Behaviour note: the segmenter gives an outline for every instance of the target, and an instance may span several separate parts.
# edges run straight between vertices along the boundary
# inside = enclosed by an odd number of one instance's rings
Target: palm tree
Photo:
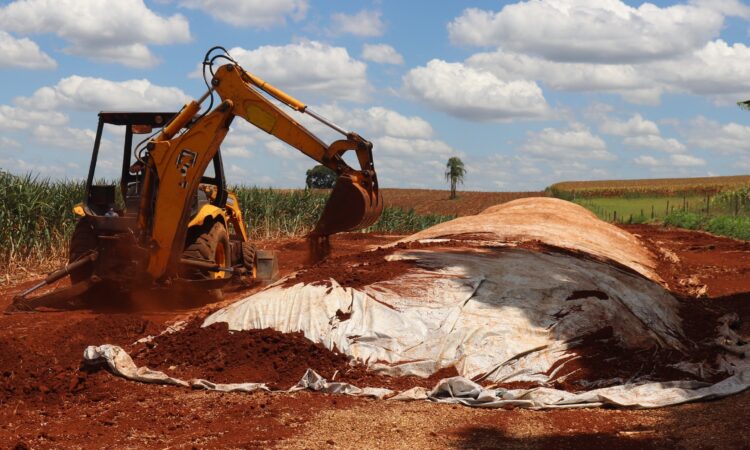
[[[466,170],[463,163],[459,157],[450,157],[446,165],[445,176],[450,185],[451,190],[450,199],[456,199],[456,188],[458,183],[463,183]]]

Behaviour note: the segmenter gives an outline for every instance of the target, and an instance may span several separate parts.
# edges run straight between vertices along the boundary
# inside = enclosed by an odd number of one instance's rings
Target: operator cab
[[[145,148],[145,141],[160,131],[178,113],[174,112],[100,112],[98,125],[84,195],[84,209],[88,215],[110,217],[127,216],[133,218],[137,215],[140,204],[141,185],[143,178],[147,156],[140,158],[135,154]],[[105,124],[125,127],[125,131],[121,172],[119,183],[119,197],[116,184],[94,184],[102,182],[102,178],[95,182],[95,174]],[[217,152],[213,159],[213,174],[203,174],[200,187],[196,193],[192,213],[198,211],[203,204],[212,203],[219,207],[224,207],[227,197],[221,153]],[[206,191],[213,190],[217,191],[213,202],[210,201]],[[144,135],[133,145],[134,135]]]

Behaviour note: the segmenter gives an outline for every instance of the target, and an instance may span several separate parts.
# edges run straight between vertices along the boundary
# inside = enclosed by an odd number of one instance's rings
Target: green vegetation
[[[310,189],[329,189],[334,187],[337,179],[337,175],[335,171],[323,165],[318,165],[306,171],[306,186]]]
[[[0,171],[0,268],[0,275],[4,276],[16,270],[35,269],[50,270],[60,263],[60,258],[66,257],[68,242],[76,222],[72,207],[83,200],[85,184],[81,181],[54,181],[31,175],[19,176]],[[229,188],[238,196],[252,240],[264,240],[306,235],[317,221],[328,198],[328,190],[278,190],[253,187],[237,186]],[[411,233],[453,218],[446,215],[423,215],[396,207],[385,207],[381,219],[365,231],[396,233]]]
[[[452,157],[447,160],[445,175],[446,180],[450,185],[450,199],[456,199],[456,194],[457,184],[459,183],[463,184],[466,171],[464,164],[460,158],[456,157]]]
[[[83,181],[51,181],[30,175],[16,176],[0,171],[0,254],[0,264],[4,265],[8,271],[12,262],[19,267],[24,267],[32,261],[36,267],[39,263],[62,256],[67,253],[67,245],[62,243],[67,241],[75,225],[75,217],[70,209],[83,198],[84,186]]]
[[[546,189],[551,195],[572,201],[585,207],[604,220],[621,223],[638,223],[655,222],[683,228],[707,231],[714,234],[740,239],[750,240],[750,177],[746,176],[644,180],[625,180],[558,183]]]
[[[719,205],[710,197],[693,195],[681,197],[671,196],[612,197],[579,198],[572,201],[585,207],[593,212],[602,220],[632,223],[642,223],[662,219],[673,212],[685,210],[700,213],[706,213],[706,204],[708,200],[708,212],[713,208],[718,212],[726,212],[726,209]]]
[[[695,230],[703,230],[717,235],[731,237],[737,239],[750,240],[750,217],[746,216],[730,216],[726,215],[716,216],[708,216],[695,213],[678,211],[667,216],[663,222],[666,225]]]
[[[404,233],[405,234],[422,230],[443,222],[454,219],[456,216],[448,215],[427,214],[429,215],[417,214],[413,209],[405,210],[395,207],[385,207],[379,220],[364,231],[369,232]]]

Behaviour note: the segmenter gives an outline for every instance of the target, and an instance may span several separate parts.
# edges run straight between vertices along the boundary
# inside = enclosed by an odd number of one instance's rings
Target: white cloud
[[[378,154],[383,154],[397,157],[396,161],[402,162],[406,159],[413,159],[417,161],[422,157],[426,157],[442,161],[453,155],[455,151],[453,148],[444,142],[432,139],[408,139],[389,136],[385,136],[374,139],[374,146]]]
[[[613,110],[608,105],[598,104],[593,106],[588,113],[588,116],[599,123],[599,130],[603,133],[610,135],[624,137],[623,143],[631,147],[646,148],[669,153],[680,153],[685,151],[686,147],[676,139],[662,137],[659,128],[655,122],[645,119],[639,114],[635,114],[626,120],[619,120],[611,117],[607,114]]]
[[[700,158],[685,154],[674,154],[676,155],[671,155],[670,159],[673,165],[683,167],[687,167],[704,166],[706,163],[706,161]]]
[[[647,2],[636,8],[617,0],[535,0],[506,5],[498,12],[469,8],[447,26],[452,42],[462,45],[501,46],[507,50],[539,56],[551,61],[570,62],[626,63],[662,59],[693,50],[719,35],[726,15],[739,15],[747,17],[750,10],[738,2],[725,2],[719,7],[707,6],[708,2],[675,5],[662,8]]]
[[[29,110],[22,108],[18,108],[6,105],[0,105],[0,130],[19,130],[26,129],[36,124],[61,125],[68,123],[68,118],[65,114],[55,111],[41,111]]]
[[[488,71],[503,80],[538,80],[547,87],[557,90],[618,93],[631,103],[648,104],[658,104],[664,92],[703,95],[720,100],[733,100],[744,95],[750,95],[750,48],[741,43],[730,45],[721,40],[707,43],[702,47],[688,54],[664,60],[639,64],[607,64],[555,62],[536,57],[501,50],[473,55],[466,60],[466,65],[479,70]]]
[[[241,65],[277,87],[295,96],[304,93],[341,100],[364,101],[371,89],[367,79],[366,64],[351,57],[345,48],[330,46],[313,40],[282,46],[263,46],[253,50],[248,50],[238,47],[231,49],[230,53]]]
[[[532,56],[499,49],[493,52],[477,53],[466,60],[467,65],[492,72],[497,76],[504,79],[534,79],[542,81],[551,88],[561,90],[584,91],[592,90],[611,91],[616,92],[643,88],[644,84],[643,76],[631,65],[621,64],[602,64],[555,62]]]
[[[529,132],[527,140],[520,148],[523,152],[541,159],[557,161],[564,160],[612,160],[616,157],[607,150],[606,143],[599,137],[591,134],[590,130],[578,124],[574,124],[568,129],[546,128],[538,132]]]
[[[247,175],[248,171],[243,168],[235,164],[230,164],[228,173],[233,176],[242,176]]]
[[[0,54],[4,55],[0,62],[0,68],[7,68],[16,67],[28,69],[52,69],[58,66],[56,61],[47,54],[41,50],[37,44],[28,38],[22,38],[18,39],[4,31],[0,30]]]
[[[706,165],[706,161],[697,157],[685,154],[673,154],[667,159],[658,159],[648,155],[642,155],[634,159],[634,163],[638,165],[650,167],[654,169],[661,168],[672,168],[676,167],[683,168],[698,167]]]
[[[190,99],[182,90],[174,87],[166,87],[155,85],[145,79],[124,81],[118,82],[99,78],[83,77],[75,75],[61,79],[55,86],[49,86],[38,89],[32,96],[15,98],[15,103],[28,109],[47,110],[70,109],[89,111],[110,110],[175,110]]]
[[[532,56],[500,50],[472,55],[466,60],[466,64],[477,69],[489,71],[502,79],[517,79],[538,80],[550,88],[558,90],[589,92],[608,92],[621,94],[627,102],[642,104],[658,104],[664,92],[703,95],[719,100],[736,100],[737,96],[750,95],[750,47],[740,43],[729,45],[721,39],[705,43],[699,48],[685,54],[662,60],[635,64],[608,64],[555,62]]]
[[[410,70],[403,78],[404,88],[408,93],[436,109],[464,119],[486,121],[504,121],[514,119],[528,119],[549,117],[551,112],[541,90],[535,82],[522,80],[506,81],[487,71],[472,68],[460,63],[450,63],[433,58],[427,65]]]
[[[47,147],[64,148],[86,151],[90,151],[93,142],[95,138],[95,131],[88,129],[80,129],[76,128],[51,126],[42,124],[35,127],[32,132],[32,138],[38,143]]]
[[[399,138],[430,138],[433,134],[433,130],[430,124],[419,116],[405,116],[393,110],[381,107],[373,107],[366,109],[358,108],[346,109],[336,105],[322,105],[316,111],[348,130],[354,131],[366,137],[372,135],[381,135]],[[328,130],[315,122],[304,118],[303,123],[316,132],[325,132]],[[341,137],[334,134],[333,138],[337,139]]]
[[[361,37],[375,37],[380,36],[384,33],[385,26],[381,19],[381,11],[362,10],[357,13],[352,15],[341,13],[336,13],[331,16],[331,24],[330,31],[334,34],[350,34]]]
[[[389,64],[400,65],[404,64],[403,56],[395,50],[392,46],[385,44],[364,44],[362,54],[362,58],[365,60],[371,61],[382,64]]]
[[[645,65],[638,70],[656,83],[663,85],[665,89],[675,92],[684,92],[721,98],[728,96],[735,102],[737,95],[750,95],[750,47],[740,43],[730,45],[721,39],[714,41],[708,42],[701,48],[689,54],[674,58]]]
[[[23,173],[40,174],[44,176],[59,177],[66,175],[66,169],[63,165],[51,164],[43,164],[37,161],[28,161],[27,159],[13,158],[0,158],[0,167],[13,173]]]
[[[0,150],[16,149],[21,148],[21,143],[16,140],[3,136],[1,137],[0,138]]]
[[[655,167],[659,166],[663,163],[662,162],[651,156],[647,155],[642,155],[634,159],[634,162],[638,165],[648,166]]]
[[[169,17],[162,17],[148,8],[142,0],[120,0],[112,2],[93,0],[18,0],[0,8],[0,26],[5,30],[27,35],[51,33],[67,41],[70,45],[63,50],[68,53],[101,61],[118,63],[133,67],[149,67],[159,62],[147,46],[153,44],[158,45],[187,42],[191,39],[188,21],[181,15],[177,14]]]
[[[673,138],[666,138],[656,135],[646,135],[642,136],[626,137],[623,142],[628,146],[642,148],[648,148],[669,153],[680,153],[686,151],[685,145]]]
[[[619,121],[606,117],[598,128],[603,133],[618,136],[638,136],[659,135],[660,133],[657,125],[653,121],[645,120],[640,114],[636,114],[626,121]]]
[[[698,117],[690,121],[689,126],[685,132],[688,144],[694,147],[714,151],[721,154],[745,154],[750,152],[750,126],[738,124],[733,122],[724,124],[702,117]]]
[[[252,152],[245,147],[233,146],[222,146],[221,151],[222,155],[232,158],[242,158],[249,159],[254,156]]]
[[[216,19],[238,27],[243,26],[265,29],[277,25],[284,25],[288,16],[294,21],[298,21],[304,18],[308,9],[308,0],[276,0],[272,1],[264,0],[184,0],[179,3],[188,8],[201,10]]]

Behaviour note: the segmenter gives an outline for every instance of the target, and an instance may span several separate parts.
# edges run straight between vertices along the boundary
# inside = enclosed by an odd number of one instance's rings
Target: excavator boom
[[[199,100],[188,103],[174,119],[148,145],[148,168],[144,183],[144,194],[139,212],[139,224],[142,230],[150,230],[150,256],[147,270],[153,279],[159,279],[169,274],[177,265],[184,240],[190,201],[207,166],[218,150],[235,116],[239,116],[336,172],[339,177],[321,216],[311,235],[318,237],[363,228],[375,222],[382,211],[383,205],[372,158],[372,144],[355,133],[347,132],[311,111],[301,102],[246,71],[227,56],[231,62],[220,67],[213,76],[209,92]],[[265,92],[298,112],[307,113],[343,134],[344,138],[327,145],[309,130],[296,121],[260,92]],[[199,117],[200,104],[211,95],[216,92],[222,100],[218,107]],[[348,151],[355,151],[360,168],[356,169],[349,166],[341,156]]]

